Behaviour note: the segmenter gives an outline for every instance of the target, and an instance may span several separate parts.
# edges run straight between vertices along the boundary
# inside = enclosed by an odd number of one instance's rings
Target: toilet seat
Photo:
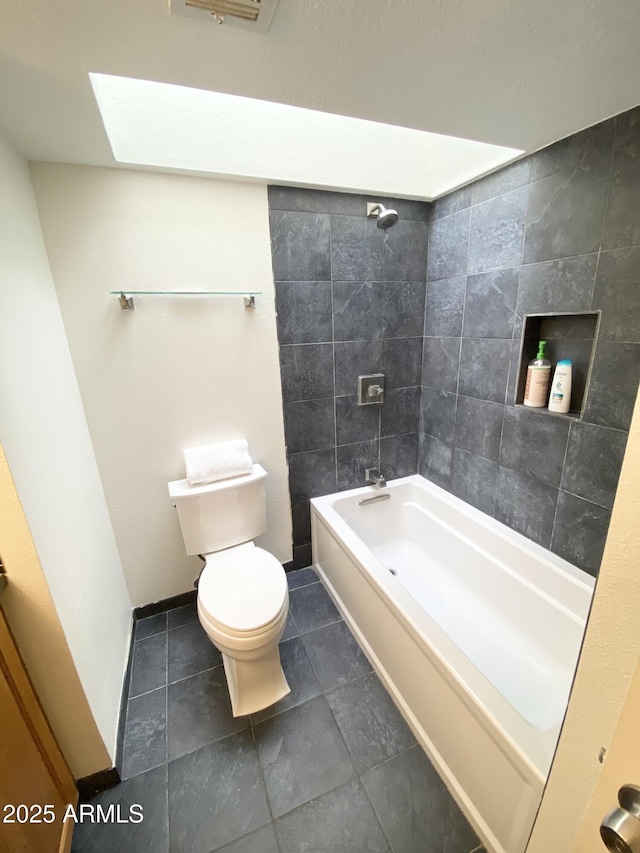
[[[265,633],[282,617],[282,613],[287,604],[287,581],[283,567],[273,555],[250,542],[218,552],[205,555],[206,563],[201,575],[198,587],[198,605],[210,623],[229,637],[248,638]]]

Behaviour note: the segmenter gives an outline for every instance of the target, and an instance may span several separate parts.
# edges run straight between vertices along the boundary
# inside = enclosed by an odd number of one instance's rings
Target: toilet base
[[[233,717],[237,717],[255,713],[274,704],[291,691],[283,672],[281,664],[278,644],[271,651],[256,660],[242,661],[231,658],[222,652],[224,667],[231,701]]]

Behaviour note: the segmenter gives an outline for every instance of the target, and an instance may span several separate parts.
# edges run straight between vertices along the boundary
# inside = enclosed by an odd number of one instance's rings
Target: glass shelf
[[[248,290],[236,291],[190,291],[186,290],[174,291],[137,291],[126,289],[127,290],[110,291],[111,295],[119,295],[123,292],[129,295],[167,295],[171,296],[178,295],[206,295],[213,296],[217,295],[226,296],[238,296],[261,295],[262,291],[252,291]]]
[[[200,291],[190,290],[168,291],[157,291],[149,290],[145,291],[123,290],[110,291],[110,295],[115,295],[119,297],[120,307],[123,309],[132,309],[134,305],[133,297],[150,295],[159,296],[243,296],[246,308],[255,308],[255,296],[262,295],[262,291],[253,291],[249,290],[239,291]]]

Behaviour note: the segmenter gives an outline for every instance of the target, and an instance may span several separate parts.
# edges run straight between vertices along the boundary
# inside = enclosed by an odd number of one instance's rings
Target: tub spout
[[[370,484],[375,486],[378,488],[386,487],[386,481],[383,475],[376,469],[371,468],[367,468],[365,471],[365,480],[366,484]]]

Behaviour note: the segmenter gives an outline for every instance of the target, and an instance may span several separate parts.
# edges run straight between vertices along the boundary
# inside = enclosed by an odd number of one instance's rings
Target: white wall
[[[253,457],[268,469],[268,532],[257,541],[282,561],[291,560],[291,537],[266,190],[265,186],[155,173],[33,163],[32,174],[44,238],[127,583],[134,606],[189,590],[202,565],[197,557],[186,557],[176,515],[168,499],[167,481],[184,477],[182,448],[242,436],[247,437]],[[261,290],[255,310],[246,310],[241,297],[136,297],[134,310],[122,311],[110,290]]]
[[[114,759],[121,687],[128,649],[131,607],[96,463],[43,242],[27,165],[0,136],[0,409],[0,436],[46,578],[91,710],[110,755]]]

